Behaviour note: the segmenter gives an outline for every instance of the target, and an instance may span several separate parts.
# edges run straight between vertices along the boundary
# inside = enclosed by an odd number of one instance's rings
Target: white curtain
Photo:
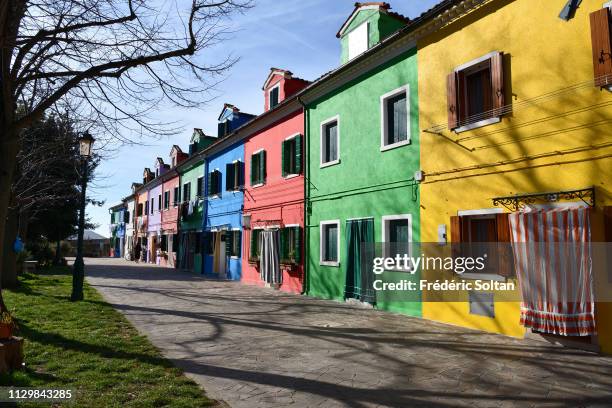
[[[259,235],[260,261],[260,274],[263,281],[272,284],[282,284],[282,275],[280,269],[280,255],[279,251],[280,247],[279,243],[280,241],[279,232],[278,228],[273,230],[264,230]]]

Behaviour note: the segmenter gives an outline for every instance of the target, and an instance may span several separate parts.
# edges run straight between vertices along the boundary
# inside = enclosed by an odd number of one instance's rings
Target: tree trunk
[[[14,288],[18,286],[17,275],[17,255],[13,249],[13,245],[18,232],[19,223],[18,220],[18,210],[14,208],[10,208],[8,212],[8,216],[5,227],[4,246],[4,251],[2,261],[2,267],[1,286],[4,288]]]

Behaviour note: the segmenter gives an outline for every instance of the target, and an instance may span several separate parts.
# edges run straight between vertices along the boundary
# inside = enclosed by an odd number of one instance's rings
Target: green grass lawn
[[[85,300],[81,302],[70,302],[71,276],[68,268],[64,267],[22,276],[20,289],[4,291],[5,303],[19,321],[21,335],[25,340],[25,369],[0,376],[0,386],[68,388],[75,390],[77,395],[73,403],[64,403],[65,406],[92,407],[197,407],[214,405],[194,382],[184,376],[182,372],[161,356],[159,351],[120,314],[107,304],[95,290],[86,284],[84,292]],[[40,402],[23,405],[41,407]]]

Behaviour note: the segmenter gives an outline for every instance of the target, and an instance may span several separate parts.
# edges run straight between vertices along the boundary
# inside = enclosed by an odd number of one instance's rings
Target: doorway
[[[366,218],[362,219],[354,219],[346,221],[346,240],[347,252],[345,294],[345,300],[354,299],[364,303],[375,304],[376,300],[376,294],[373,288],[374,275],[372,267],[374,252],[374,222],[373,218]]]

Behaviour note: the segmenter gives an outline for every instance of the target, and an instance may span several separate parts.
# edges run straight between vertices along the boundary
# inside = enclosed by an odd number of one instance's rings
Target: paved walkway
[[[202,386],[210,397],[224,401],[232,407],[372,407],[381,406],[404,407],[514,407],[610,407],[612,403],[612,359],[585,352],[550,346],[543,342],[518,340],[378,311],[355,308],[345,304],[279,293],[272,290],[245,286],[235,282],[212,281],[174,270],[135,264],[120,260],[88,260],[86,271],[89,281],[169,358]]]

